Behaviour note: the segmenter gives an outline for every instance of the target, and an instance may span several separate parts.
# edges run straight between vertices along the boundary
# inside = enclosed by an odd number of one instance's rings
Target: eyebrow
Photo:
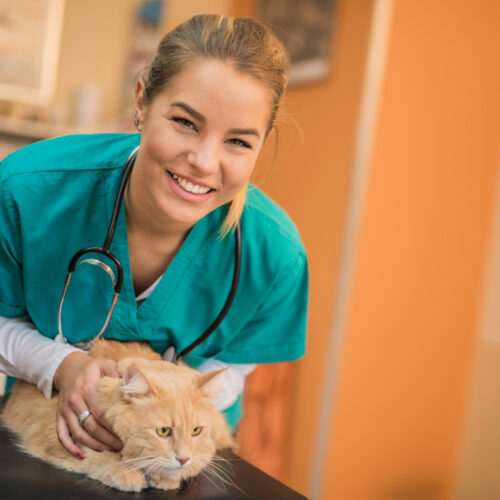
[[[187,103],[178,101],[171,104],[172,107],[179,107],[184,110],[193,117],[199,121],[204,124],[206,123],[206,118],[199,112],[194,109],[189,105]],[[230,134],[241,135],[254,135],[258,138],[260,138],[259,132],[255,129],[240,129],[236,128],[229,131]]]
[[[254,135],[258,138],[260,138],[260,135],[256,129],[232,129],[228,132],[231,134],[240,135]]]
[[[183,109],[192,116],[199,121],[203,123],[206,123],[206,118],[200,113],[187,104],[183,102],[175,102],[170,105],[173,107],[179,107]]]

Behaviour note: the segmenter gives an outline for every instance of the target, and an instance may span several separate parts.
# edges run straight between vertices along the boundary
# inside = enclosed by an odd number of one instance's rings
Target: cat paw
[[[148,482],[146,480],[143,473],[139,470],[132,470],[127,472],[121,471],[116,474],[114,474],[112,480],[108,484],[114,487],[123,491],[132,491],[137,492],[142,490],[148,486]]]
[[[167,490],[178,489],[180,486],[180,479],[164,478],[156,478],[148,477],[149,486],[159,489]]]

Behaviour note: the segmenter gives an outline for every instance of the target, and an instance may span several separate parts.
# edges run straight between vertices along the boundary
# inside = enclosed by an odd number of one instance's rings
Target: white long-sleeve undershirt
[[[73,346],[55,341],[41,334],[27,317],[17,318],[8,318],[0,316],[0,370],[8,375],[25,380],[36,385],[46,398],[51,398],[53,387],[53,378],[56,370],[65,357],[72,352],[81,350]],[[217,377],[217,386],[221,389],[214,399],[214,404],[218,410],[223,410],[231,406],[243,391],[246,376],[255,368],[256,364],[228,364],[214,359],[210,359],[198,367],[198,371],[204,373],[215,370],[228,368]],[[138,306],[149,296],[159,280],[136,298]]]
[[[80,350],[72,346],[57,342],[41,334],[27,317],[19,318],[12,318],[0,317],[0,370],[8,375],[25,380],[36,385],[46,398],[50,398],[52,393],[53,379],[56,369],[65,357],[72,352]]]

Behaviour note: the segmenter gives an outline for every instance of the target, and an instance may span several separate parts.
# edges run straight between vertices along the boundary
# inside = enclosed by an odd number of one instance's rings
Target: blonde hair
[[[164,36],[160,42],[155,56],[144,79],[145,86],[143,98],[145,104],[151,103],[160,92],[171,82],[174,77],[185,69],[188,64],[199,58],[232,62],[234,68],[255,78],[266,85],[272,93],[272,105],[266,131],[266,138],[273,127],[278,109],[287,84],[287,74],[289,67],[289,59],[282,44],[266,26],[257,20],[248,18],[234,18],[216,15],[198,15],[189,19]],[[232,201],[220,231],[223,236],[229,233],[239,222],[245,204],[247,185]]]

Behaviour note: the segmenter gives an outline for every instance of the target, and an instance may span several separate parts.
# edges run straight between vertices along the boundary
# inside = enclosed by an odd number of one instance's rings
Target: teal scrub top
[[[0,163],[0,316],[17,317],[27,315],[43,335],[54,338],[58,332],[58,307],[70,259],[80,248],[103,245],[106,236],[124,164],[130,153],[141,142],[138,134],[100,134],[68,136],[35,143],[13,153]],[[185,362],[194,367],[211,358],[228,363],[266,363],[295,360],[304,354],[308,287],[308,278],[306,254],[296,227],[284,211],[257,188],[250,186],[241,220],[242,242],[241,276],[235,299],[227,315],[215,332],[186,358]],[[146,340],[160,354],[171,344],[175,344],[179,352],[189,345],[205,331],[221,311],[231,287],[234,265],[234,236],[221,237],[219,231],[227,211],[226,205],[216,209],[195,224],[151,295],[137,308],[129,262],[125,209],[122,203],[111,250],[122,262],[124,277],[123,287],[104,337],[124,341]],[[63,326],[65,335],[71,343],[91,339],[99,330],[112,296],[111,282],[102,271],[96,273],[91,266],[81,266],[72,278],[63,310]],[[226,411],[228,422],[234,427],[241,415],[241,400]]]

